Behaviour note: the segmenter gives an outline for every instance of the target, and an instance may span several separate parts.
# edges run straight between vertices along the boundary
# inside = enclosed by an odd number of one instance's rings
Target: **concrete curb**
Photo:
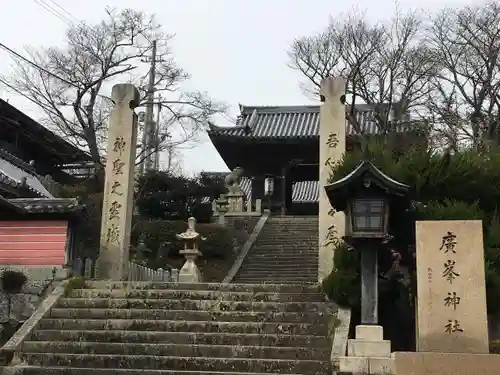
[[[335,329],[334,338],[332,344],[331,358],[331,362],[334,368],[334,371],[338,371],[339,361],[339,357],[346,355],[348,338],[351,319],[351,310],[348,308],[344,308],[338,307],[337,314],[337,318],[340,323]]]

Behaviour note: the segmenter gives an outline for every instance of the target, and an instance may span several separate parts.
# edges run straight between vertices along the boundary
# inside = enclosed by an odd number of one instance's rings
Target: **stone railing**
[[[243,195],[227,194],[220,197],[212,202],[212,211],[217,223],[224,225],[225,223],[225,217],[257,217],[262,216],[262,203],[261,199],[257,199],[253,202],[249,199],[246,203]],[[256,205],[254,210],[252,202]]]
[[[134,282],[141,281],[178,282],[179,274],[179,270],[175,269],[170,270],[159,269],[155,270],[133,262],[129,262],[128,273],[128,281]],[[96,260],[91,258],[76,258],[73,262],[72,274],[75,276],[83,276],[86,278],[91,279],[95,278],[96,272]]]

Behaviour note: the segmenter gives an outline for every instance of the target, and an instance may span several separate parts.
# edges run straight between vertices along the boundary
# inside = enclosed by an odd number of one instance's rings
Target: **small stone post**
[[[224,226],[225,224],[225,215],[228,211],[228,204],[229,204],[225,194],[221,194],[219,198],[216,201],[218,216],[217,224]]]
[[[114,105],[111,114],[108,136],[107,158],[105,170],[105,181],[100,246],[100,252],[98,262],[99,273],[97,278],[116,280],[126,280],[128,276],[128,269],[131,223],[133,208],[133,196],[137,133],[137,117],[134,111],[139,102],[139,91],[131,84],[116,84],[112,90],[112,98]]]
[[[179,282],[191,283],[196,282],[202,282],[202,276],[198,267],[195,262],[197,257],[202,255],[198,248],[198,242],[200,238],[200,234],[195,231],[196,218],[192,217],[188,219],[188,229],[183,233],[177,235],[178,238],[184,241],[184,250],[178,252],[186,257],[186,261],[185,263],[179,272]]]

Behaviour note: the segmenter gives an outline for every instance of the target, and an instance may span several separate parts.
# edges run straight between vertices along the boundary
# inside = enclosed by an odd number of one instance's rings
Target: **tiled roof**
[[[79,203],[77,198],[17,198],[15,199],[8,199],[7,201],[27,213],[70,213],[82,210],[85,207]]]
[[[319,181],[300,181],[293,184],[292,193],[292,201],[298,203],[304,203],[317,202],[319,199]],[[240,186],[245,194],[247,199],[249,199],[251,192],[251,179],[243,177],[240,183]]]
[[[64,163],[71,163],[79,161],[91,161],[90,154],[73,145],[63,138],[57,135],[3,99],[0,99],[0,125],[4,127],[7,125],[22,129],[21,135],[22,139],[27,139],[31,138],[32,144],[47,152],[51,153],[51,157],[57,156],[60,161]],[[24,133],[30,136],[23,135]]]
[[[210,124],[209,134],[212,136],[224,136],[254,138],[315,138],[319,136],[319,120],[320,106],[310,106],[250,107],[241,106],[241,114],[237,121],[236,126],[230,127],[221,127]],[[356,117],[361,129],[364,134],[378,134],[380,131],[374,119],[374,112],[373,107],[365,104],[356,105]],[[409,131],[410,127],[408,122],[397,125],[396,131],[401,132]],[[347,123],[347,134],[356,134],[355,130],[351,124]],[[404,118],[407,122],[410,118]]]
[[[302,181],[294,183],[292,190],[292,201],[298,203],[311,203],[318,202],[319,198],[319,181]],[[246,177],[241,178],[240,186],[245,194],[247,200],[251,197],[251,179]],[[207,197],[202,200],[203,203],[208,203],[212,200]]]
[[[23,164],[27,164],[20,160],[17,162],[16,157],[8,153],[4,150],[0,150],[0,182],[15,187],[19,187],[24,186],[37,195],[41,197],[52,198],[52,194],[45,188],[34,172],[29,170],[29,168],[23,168]]]

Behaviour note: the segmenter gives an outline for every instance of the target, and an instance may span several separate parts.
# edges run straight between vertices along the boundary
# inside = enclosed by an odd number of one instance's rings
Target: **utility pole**
[[[152,53],[150,63],[149,80],[147,89],[146,110],[145,122],[144,126],[142,144],[143,160],[140,166],[140,173],[143,174],[154,168],[153,159],[153,154],[156,142],[155,137],[155,123],[153,118],[154,104],[154,96],[155,90],[154,86],[155,82],[156,65],[157,59],[157,42],[155,39],[152,43]]]
[[[158,171],[160,168],[160,156],[159,143],[160,121],[160,114],[162,107],[161,98],[161,94],[160,96],[159,94],[157,106],[158,104],[157,113],[157,117],[155,125],[155,133],[154,137],[155,143],[154,164],[154,169]]]

